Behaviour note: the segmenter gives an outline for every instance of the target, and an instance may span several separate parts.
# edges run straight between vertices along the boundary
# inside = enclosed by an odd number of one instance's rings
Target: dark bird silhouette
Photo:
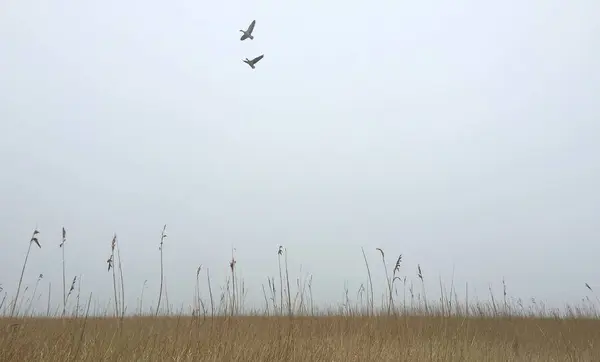
[[[252,69],[255,69],[255,64],[261,60],[264,56],[264,54],[263,54],[251,60],[250,61],[247,57],[245,60],[242,60],[249,65]]]
[[[241,38],[239,39],[242,41],[248,38],[250,38],[252,41],[254,38],[252,35],[253,30],[256,22],[256,20],[253,20],[250,25],[246,31],[242,30],[239,31],[243,33],[243,34]]]

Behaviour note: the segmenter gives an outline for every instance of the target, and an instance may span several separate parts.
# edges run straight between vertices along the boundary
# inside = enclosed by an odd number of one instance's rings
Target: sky
[[[39,308],[43,308],[51,282],[53,304],[59,303],[62,285],[61,227],[68,231],[65,252],[67,281],[80,276],[82,294],[104,303],[111,299],[112,277],[106,270],[112,236],[116,232],[121,250],[128,310],[133,310],[146,280],[144,299],[148,308],[157,302],[160,279],[160,233],[167,224],[163,255],[169,302],[177,307],[192,304],[197,266],[210,270],[213,288],[223,287],[234,247],[236,267],[248,290],[247,303],[262,306],[262,285],[278,274],[277,245],[286,246],[293,292],[296,278],[311,276],[315,303],[332,306],[343,302],[346,284],[352,299],[367,277],[361,246],[370,262],[377,296],[385,291],[384,271],[377,248],[383,248],[390,268],[399,254],[404,255],[400,274],[417,283],[416,266],[421,265],[430,299],[439,293],[439,282],[456,285],[457,293],[488,297],[490,287],[500,296],[504,278],[510,297],[542,300],[554,305],[576,303],[589,294],[584,283],[600,290],[599,245],[600,185],[600,69],[600,3],[590,0],[409,2],[405,1],[223,1],[56,1],[7,0],[0,3],[0,246],[0,285],[13,296],[32,232],[37,226],[42,249],[32,248],[22,286],[32,288],[41,272]],[[254,40],[240,41],[241,32],[255,19]],[[254,70],[241,60],[265,54]]]

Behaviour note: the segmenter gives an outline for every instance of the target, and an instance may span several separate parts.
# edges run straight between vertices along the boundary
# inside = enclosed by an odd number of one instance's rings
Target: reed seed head
[[[402,259],[402,254],[400,254],[396,262],[393,273],[394,275],[400,270]]]
[[[110,271],[110,270],[113,266],[113,255],[111,255],[107,261],[108,267],[108,271]]]
[[[159,248],[160,251],[162,251],[162,248],[164,240],[167,236],[166,231],[166,227],[167,225],[165,224],[161,233],[161,238]]]
[[[31,238],[30,242],[35,242],[38,247],[41,248],[41,246],[37,237],[35,236],[40,233],[39,232],[36,227],[33,233]]]
[[[76,276],[75,276],[72,282],[69,292],[69,294],[75,289],[75,285],[77,278]]]
[[[63,247],[63,246],[66,241],[66,231],[64,227],[62,227],[62,241],[59,246],[59,247]]]

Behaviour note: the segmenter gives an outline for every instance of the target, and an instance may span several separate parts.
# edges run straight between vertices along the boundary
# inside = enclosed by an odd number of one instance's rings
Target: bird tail
[[[251,34],[249,37],[252,41],[254,38]]]

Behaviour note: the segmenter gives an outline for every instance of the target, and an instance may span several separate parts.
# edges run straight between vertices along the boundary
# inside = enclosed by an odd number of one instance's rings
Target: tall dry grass
[[[249,316],[200,319],[189,317],[142,317],[126,318],[121,325],[109,318],[69,319],[0,319],[0,361],[284,361],[527,361],[600,361],[600,322],[595,320],[515,318],[504,317],[492,318],[482,317],[472,318],[433,316],[412,317],[368,316],[274,317]]]
[[[64,252],[63,257],[63,300],[52,315],[50,301],[51,285],[48,281],[48,305],[45,313],[32,309],[42,275],[37,280],[25,312],[20,314],[19,298],[24,271],[32,243],[38,243],[36,230],[32,236],[13,301],[7,309],[5,303],[7,292],[0,304],[0,361],[391,361],[600,361],[600,301],[588,283],[584,285],[595,298],[562,310],[548,310],[541,303],[526,307],[520,302],[512,302],[507,296],[507,285],[503,279],[502,300],[497,300],[490,288],[490,302],[470,301],[467,283],[464,300],[459,301],[453,281],[448,291],[440,280],[440,300],[427,300],[424,272],[419,264],[415,273],[422,291],[415,292],[413,283],[403,276],[402,254],[388,267],[383,249],[378,249],[384,269],[386,291],[379,305],[375,305],[373,281],[368,258],[362,248],[366,271],[366,287],[362,283],[353,302],[347,284],[342,305],[326,309],[313,305],[312,276],[297,277],[293,294],[288,265],[288,249],[278,246],[279,284],[274,277],[267,277],[267,288],[262,285],[265,306],[260,311],[247,308],[244,303],[247,290],[236,265],[238,261],[233,251],[229,263],[230,273],[216,302],[208,267],[206,271],[208,298],[200,293],[201,265],[197,268],[191,313],[172,310],[167,298],[162,259],[166,225],[161,234],[160,252],[161,260],[159,299],[155,309],[145,314],[143,308],[145,280],[136,312],[126,313],[124,278],[116,233],[112,239],[108,270],[113,272],[114,315],[109,305],[95,307],[90,315],[92,293],[80,312],[81,278],[75,277],[67,293],[64,280]],[[68,314],[69,298],[78,284],[75,309]],[[160,302],[164,290],[167,305],[162,308]],[[63,252],[66,234],[63,227]]]
[[[167,237],[166,232],[166,224],[165,224],[161,233],[160,244],[159,243],[160,259],[160,286],[157,306],[156,311],[157,317],[160,311],[160,306],[162,298],[163,293],[164,277],[163,254],[163,249],[164,239]]]
[[[17,288],[16,294],[12,303],[11,311],[10,315],[11,317],[15,316],[15,313],[22,284],[24,274],[33,243],[35,243],[41,250],[41,246],[37,236],[40,232],[36,228],[33,232],[29,242],[29,244],[23,265],[20,277]]]

